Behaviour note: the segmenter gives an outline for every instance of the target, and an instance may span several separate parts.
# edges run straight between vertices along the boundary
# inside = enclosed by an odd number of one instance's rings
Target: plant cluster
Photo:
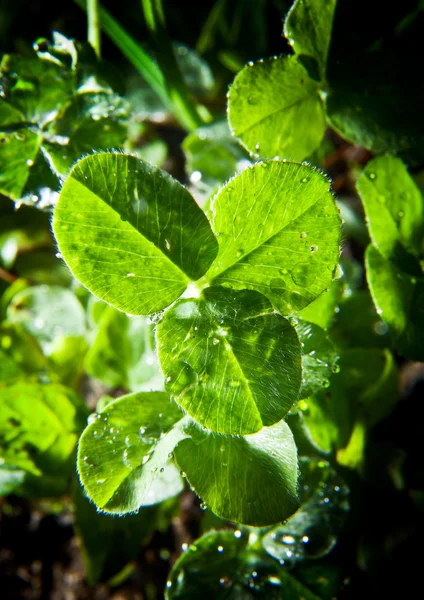
[[[90,43],[81,44],[54,32],[52,43],[40,38],[28,56],[4,55],[0,68],[0,182],[2,221],[0,231],[0,494],[35,499],[72,497],[76,526],[83,544],[89,583],[117,574],[139,550],[140,542],[156,529],[166,531],[186,484],[199,497],[205,517],[204,535],[181,554],[167,578],[166,599],[207,597],[331,599],[346,587],[346,570],[330,560],[339,535],[352,535],[357,495],[374,472],[385,472],[384,488],[399,491],[408,487],[408,478],[390,450],[376,467],[372,433],[396,412],[399,399],[399,371],[424,358],[424,204],[419,173],[424,147],[422,131],[410,114],[423,95],[408,88],[403,113],[397,112],[405,90],[388,95],[394,85],[381,68],[392,55],[377,41],[355,56],[339,53],[340,30],[349,2],[296,0],[284,20],[284,34],[294,53],[248,63],[237,74],[228,92],[228,122],[207,103],[216,85],[207,61],[186,47],[169,41],[161,1],[143,0],[143,10],[155,55],[140,48],[107,11],[89,2]],[[366,149],[366,160],[349,165],[365,216],[350,203],[335,197],[324,168],[340,139]],[[170,113],[188,133],[182,144],[188,177],[185,186],[166,171],[167,146],[151,123]],[[100,60],[98,17],[104,30],[142,74],[125,92],[114,69]],[[418,13],[412,12],[396,31],[408,31]],[[358,90],[359,63],[363,85]],[[343,238],[349,251],[340,253]]]

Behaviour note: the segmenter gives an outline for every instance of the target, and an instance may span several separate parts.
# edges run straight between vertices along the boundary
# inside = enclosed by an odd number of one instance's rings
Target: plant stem
[[[165,17],[162,5],[162,0],[142,0],[142,5],[147,26],[154,44],[157,58],[160,67],[165,78],[165,84],[176,115],[179,120],[187,129],[192,130],[202,125],[206,121],[210,120],[210,116],[203,106],[203,118],[194,102],[182,76],[176,60],[171,41],[168,35],[166,27]]]
[[[151,58],[135,41],[111,15],[105,8],[100,6],[99,11],[100,22],[102,29],[123,54],[136,69],[167,106],[170,104],[166,90],[163,76],[160,70],[156,64]],[[76,4],[84,10],[87,10],[86,0],[75,0]]]
[[[95,52],[97,57],[100,59],[101,57],[101,43],[100,30],[99,7],[99,0],[87,0],[88,31],[88,40]]]

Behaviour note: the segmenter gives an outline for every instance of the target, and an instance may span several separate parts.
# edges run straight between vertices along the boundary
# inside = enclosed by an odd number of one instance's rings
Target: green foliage
[[[196,598],[201,587],[203,597],[211,600],[215,598],[258,598],[276,600],[282,597],[292,600],[302,597],[306,600],[318,600],[315,595],[275,563],[262,554],[250,551],[248,545],[249,539],[239,531],[234,532],[226,531],[211,531],[188,548],[175,564],[166,585],[166,600],[187,599]]]
[[[163,309],[179,297],[192,279],[197,279],[205,273],[216,255],[217,245],[206,218],[184,187],[164,172],[132,156],[117,154],[100,154],[85,158],[74,167],[63,187],[53,221],[53,228],[62,254],[74,275],[98,297],[131,314],[149,314]]]
[[[416,162],[422,161],[423,128],[420,120],[418,127],[411,115],[416,114],[423,98],[422,88],[413,82],[414,78],[406,66],[408,55],[399,53],[398,46],[389,49],[386,56],[381,50],[384,45],[375,28],[375,37],[366,44],[360,44],[361,51],[352,51],[351,45],[343,39],[342,30],[351,26],[352,15],[363,14],[353,1],[339,3],[335,0],[296,0],[286,16],[284,24],[284,35],[295,53],[249,63],[237,75],[230,90],[228,107],[230,124],[233,132],[250,152],[269,158],[277,156],[298,160],[305,159],[318,149],[323,139],[327,122],[339,135],[349,141],[376,152],[402,153]],[[402,82],[393,93],[393,79]],[[399,30],[394,30],[389,43],[399,35]]]
[[[264,427],[256,434],[244,437],[222,436],[200,429],[195,425],[189,425],[190,438],[181,442],[176,449],[176,459],[185,474],[190,484],[211,510],[224,519],[257,526],[273,524],[286,518],[298,508],[296,484],[297,480],[297,452],[290,429],[283,420],[271,427]]]
[[[65,176],[76,159],[95,148],[114,148],[124,145],[127,133],[128,105],[113,92],[108,82],[103,76],[90,47],[78,44],[55,31],[51,45],[45,40],[36,43],[31,58],[22,58],[11,55],[4,56],[0,68],[0,188],[0,192],[15,200],[21,200],[45,208],[55,203],[60,180]]]
[[[100,414],[95,414],[80,439],[78,457],[78,467],[81,480],[91,498],[96,504],[98,508],[106,512],[120,514],[138,510],[140,506],[146,506],[160,502],[179,493],[182,489],[180,478],[173,465],[166,466],[177,443],[185,436],[181,413],[175,404],[171,403],[168,395],[161,392],[152,392],[129,395],[107,405]]]
[[[381,27],[363,19],[362,0],[296,0],[284,19],[285,47],[294,53],[243,64],[246,51],[261,57],[266,47],[267,2],[217,0],[205,22],[195,51],[169,39],[161,0],[146,0],[141,4],[156,55],[140,47],[108,12],[100,7],[100,26],[145,79],[101,62],[99,26],[89,6],[90,47],[54,33],[52,43],[39,39],[32,49],[21,44],[22,56],[4,55],[0,68],[0,496],[15,495],[55,512],[71,505],[90,587],[100,581],[119,586],[143,555],[142,596],[160,597],[155,573],[165,576],[165,560],[173,564],[164,593],[166,598],[284,598],[322,600],[361,594],[362,581],[369,592],[373,575],[411,551],[410,530],[399,521],[422,512],[422,469],[415,470],[411,455],[419,453],[409,404],[420,383],[424,353],[424,209],[422,186],[423,131],[418,109],[423,94],[408,77],[414,43],[409,30],[422,14],[419,7],[381,14]],[[361,13],[361,44],[346,25]],[[229,72],[237,72],[227,98],[229,123],[223,117]],[[235,43],[250,30],[260,36],[239,49]],[[215,55],[209,52],[222,37],[226,46]],[[352,573],[357,586],[345,591]]]
[[[423,265],[424,253],[424,202],[420,191],[400,159],[386,155],[375,159],[369,163],[358,181],[358,189],[366,212],[372,244],[368,247],[366,255],[366,267],[368,283],[378,313],[389,328],[397,348],[405,355],[416,360],[422,360],[423,356],[422,333],[424,329],[423,297],[424,291]]]
[[[256,64],[250,63],[236,77],[230,90],[229,107],[229,121],[233,134],[238,137],[247,149],[266,158],[272,158],[279,155],[294,160],[302,160],[318,148],[324,135],[325,127],[325,114],[317,83],[309,78],[307,71],[296,56],[281,56],[261,61]]]
[[[270,302],[259,293],[250,291],[234,291],[218,287],[212,287],[205,290],[202,299],[178,301],[165,315],[157,330],[159,346],[159,358],[165,378],[167,389],[175,400],[198,422],[216,432],[238,435],[254,433],[281,420],[289,410],[299,392],[301,368],[300,346],[296,333],[287,320],[276,314]]]

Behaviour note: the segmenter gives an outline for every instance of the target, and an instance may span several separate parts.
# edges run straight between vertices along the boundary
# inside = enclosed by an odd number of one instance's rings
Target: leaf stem
[[[100,59],[101,57],[101,43],[100,30],[99,7],[99,0],[87,0],[88,33],[88,40],[95,52],[97,57]]]

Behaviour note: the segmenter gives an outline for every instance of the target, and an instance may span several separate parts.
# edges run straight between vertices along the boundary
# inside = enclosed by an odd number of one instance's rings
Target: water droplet
[[[133,273],[127,273],[126,277],[130,278],[135,277],[135,274]]]
[[[236,253],[236,255],[239,259],[242,255],[243,257],[244,251],[243,249],[242,249],[238,249]]]
[[[34,165],[34,161],[30,159],[27,159],[26,162],[27,166],[32,167]]]
[[[301,538],[301,541],[305,544],[307,544],[309,541],[309,537],[305,535]]]
[[[308,177],[304,177],[300,180],[302,184],[303,183],[307,183],[309,180],[309,178]]]
[[[234,536],[238,539],[240,539],[242,535],[242,532],[239,530],[235,530],[234,532]]]
[[[225,550],[224,549],[223,546],[219,545],[217,549],[218,552],[221,553]]]
[[[398,211],[398,218],[400,218],[400,219],[404,217],[404,211],[400,211],[402,210]]]
[[[200,506],[201,510],[206,510],[207,508],[207,507],[206,503],[202,502],[201,502]]]
[[[308,404],[305,400],[301,400],[299,403],[299,409],[303,412],[308,410]]]
[[[305,232],[301,232],[299,237],[302,239],[305,239],[307,237],[307,233]]]
[[[283,535],[281,539],[282,543],[291,545],[294,544],[295,544],[296,540],[293,536],[289,535]]]
[[[328,388],[330,385],[330,381],[328,379],[324,379],[326,380],[323,380],[322,384],[324,388]]]
[[[335,364],[332,368],[332,372],[335,373],[339,373],[340,371],[340,366],[337,364]]]
[[[260,146],[259,142],[255,144],[255,150],[258,151],[260,150]]]
[[[372,172],[368,173],[367,172],[367,177],[371,180],[375,180],[377,177],[376,173]]]
[[[166,588],[169,589],[172,587],[172,583],[169,579],[166,583]]]
[[[250,67],[254,66],[254,62],[252,61],[248,61],[247,65]]]
[[[252,105],[256,104],[257,102],[256,98],[252,96],[249,96],[248,99],[248,103]]]
[[[169,251],[171,250],[171,246],[169,240],[165,239],[165,246],[168,252]]]
[[[312,253],[313,253],[319,250],[318,246],[314,245],[311,245],[309,248],[309,252]]]
[[[217,345],[220,341],[218,338],[214,338],[213,341],[213,345]]]
[[[183,552],[185,552],[188,548],[188,543],[183,543],[181,546]]]

